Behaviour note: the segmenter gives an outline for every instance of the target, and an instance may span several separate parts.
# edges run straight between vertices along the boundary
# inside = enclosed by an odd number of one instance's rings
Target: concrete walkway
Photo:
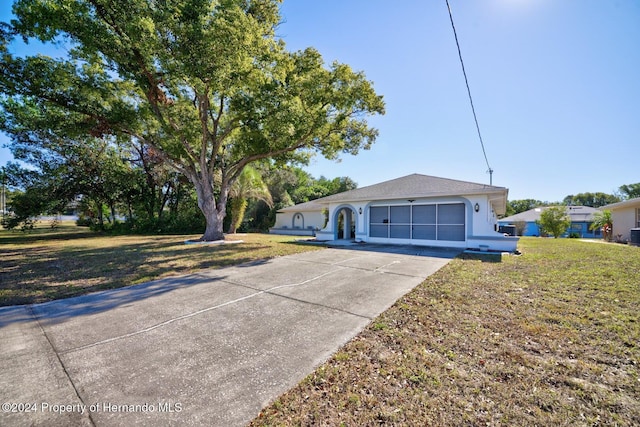
[[[265,405],[296,384],[399,298],[447,263],[459,252],[427,248],[368,246],[368,250],[358,247],[317,251],[179,277],[168,278],[140,285],[37,305],[0,308],[0,394],[3,405],[0,422],[4,426],[36,425],[57,426],[90,425],[185,425],[242,426],[254,418]]]

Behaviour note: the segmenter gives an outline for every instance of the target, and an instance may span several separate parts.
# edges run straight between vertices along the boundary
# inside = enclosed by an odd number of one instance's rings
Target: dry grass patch
[[[640,304],[640,248],[602,245],[567,239],[563,240],[524,238],[519,246],[525,255],[504,257],[502,262],[488,262],[468,257],[457,258],[398,302],[300,384],[264,410],[252,425],[302,425],[306,426],[371,425],[443,425],[447,426],[524,425],[562,426],[567,425],[640,425],[640,326],[638,311]]]
[[[202,269],[217,268],[306,251],[319,249],[308,245],[296,244],[293,236],[250,234],[229,237],[230,240],[243,240],[243,243],[220,245],[185,245],[184,241],[200,236],[107,236],[96,234],[74,226],[66,226],[55,230],[40,228],[31,233],[0,231],[0,306],[34,303],[75,296],[95,291],[121,287],[161,277],[192,272]]]

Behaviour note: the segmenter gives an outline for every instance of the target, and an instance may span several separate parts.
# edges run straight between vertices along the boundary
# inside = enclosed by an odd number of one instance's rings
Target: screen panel
[[[429,240],[436,240],[436,225],[413,225],[413,232],[412,239]]]
[[[393,224],[409,224],[411,220],[410,206],[390,206],[390,222]]]
[[[417,205],[412,207],[413,209],[413,224],[436,224],[436,205]]]
[[[370,208],[370,224],[374,224],[378,223],[379,224],[388,222],[388,206],[375,206]]]
[[[390,237],[393,238],[398,238],[407,239],[411,238],[411,226],[409,225],[390,225]]]
[[[444,204],[438,205],[438,224],[465,224],[465,205],[462,203],[457,203],[455,204]]]

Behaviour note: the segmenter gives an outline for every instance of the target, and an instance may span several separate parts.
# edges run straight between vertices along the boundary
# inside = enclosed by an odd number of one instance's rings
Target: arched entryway
[[[339,207],[335,212],[333,218],[333,226],[335,238],[339,240],[351,240],[355,239],[355,234],[357,222],[357,217],[355,209],[349,205]]]
[[[295,228],[304,229],[304,218],[303,214],[298,212],[294,214],[292,222],[292,228],[297,229]]]

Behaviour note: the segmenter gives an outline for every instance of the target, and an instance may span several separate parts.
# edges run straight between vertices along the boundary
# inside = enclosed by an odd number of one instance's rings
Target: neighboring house
[[[604,206],[599,209],[611,211],[613,224],[612,236],[615,240],[626,241],[630,241],[630,230],[633,228],[640,228],[640,198],[634,198],[617,203]]]
[[[598,238],[602,236],[600,229],[592,230],[590,228],[593,221],[593,214],[599,210],[594,208],[585,206],[566,206],[567,213],[571,219],[571,225],[562,237],[567,237],[572,234],[575,234],[582,238]],[[526,225],[522,236],[541,236],[542,234],[537,222],[540,219],[541,213],[549,207],[538,207],[509,217],[503,218],[498,221],[499,226],[505,226],[514,225],[518,222],[524,222]]]
[[[270,231],[274,233],[289,232],[290,227],[300,230],[314,229],[317,241],[326,241],[345,239],[352,239],[358,242],[410,244],[432,246],[468,248],[484,250],[512,251],[516,249],[518,238],[505,236],[497,231],[496,217],[505,213],[508,193],[507,188],[417,174],[414,174],[377,184],[348,191],[279,210],[277,214],[276,225]],[[329,213],[326,225],[323,210]]]
[[[302,235],[315,236],[316,231],[324,227],[325,221],[325,216],[322,211],[324,207],[318,200],[316,200],[287,207],[278,210],[274,227],[270,228],[270,233],[274,234],[295,235]]]

